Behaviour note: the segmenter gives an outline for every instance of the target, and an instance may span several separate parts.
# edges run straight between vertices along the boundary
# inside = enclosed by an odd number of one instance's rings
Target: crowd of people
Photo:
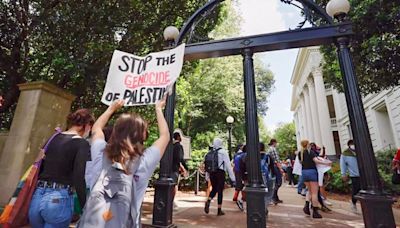
[[[263,182],[268,191],[265,197],[266,213],[268,214],[267,205],[277,205],[283,202],[278,194],[283,181],[286,181],[288,187],[297,187],[297,193],[305,198],[305,203],[303,209],[305,214],[317,219],[322,217],[318,210],[330,213],[332,204],[327,198],[327,194],[325,187],[330,178],[327,172],[331,167],[332,163],[326,155],[325,147],[320,147],[315,143],[304,140],[301,141],[301,150],[289,153],[285,159],[281,159],[277,148],[277,139],[271,139],[266,150],[264,143],[260,143],[259,147],[260,155],[260,165]],[[218,174],[211,173],[211,183],[212,189],[211,193],[208,197],[204,210],[208,214],[211,201],[217,191],[218,195],[218,215],[225,214],[221,211],[223,190],[221,189],[225,181],[225,172],[228,172],[232,181],[235,181],[235,189],[233,200],[242,212],[244,209],[244,202],[246,202],[246,195],[243,189],[247,182],[247,173],[246,166],[247,152],[246,145],[240,144],[229,166],[227,152],[221,148],[221,142],[219,138],[217,146],[214,141],[214,146],[210,148],[209,154],[216,153],[223,159],[223,163],[219,163]],[[359,192],[361,188],[360,177],[357,160],[357,155],[353,139],[347,142],[347,147],[342,153],[339,161],[342,179],[345,183],[351,181],[352,197],[350,204],[350,208],[353,213],[358,213],[356,204],[357,200],[356,196]],[[400,175],[400,148],[393,160],[393,183],[397,182]],[[217,174],[221,178],[214,178]]]
[[[106,127],[109,120],[114,113],[124,105],[124,101],[115,101],[96,121],[88,109],[80,109],[67,116],[68,130],[56,134],[49,144],[48,149],[42,162],[37,185],[30,204],[29,213],[29,221],[32,228],[52,227],[69,227],[72,219],[74,208],[73,192],[77,193],[79,205],[84,209],[76,227],[140,227],[140,209],[149,180],[154,172],[170,140],[169,128],[164,117],[163,109],[167,100],[163,99],[155,105],[155,111],[159,133],[159,138],[149,147],[145,149],[144,144],[148,137],[148,124],[143,118],[136,114],[121,114],[110,131]]]
[[[159,133],[159,138],[149,147],[145,149],[144,144],[148,137],[148,123],[137,114],[121,114],[112,127],[108,126],[108,122],[114,113],[124,105],[124,101],[115,101],[96,121],[88,109],[80,109],[68,115],[67,120],[68,130],[56,133],[49,141],[47,151],[42,162],[37,184],[29,207],[29,221],[32,228],[47,227],[68,227],[73,217],[74,205],[73,193],[77,193],[78,203],[84,208],[76,227],[140,227],[141,206],[149,181],[170,141],[169,129],[163,114],[165,98],[155,105],[155,111]],[[279,196],[279,190],[285,179],[288,187],[297,187],[297,192],[305,197],[304,213],[315,218],[321,218],[320,209],[324,212],[330,211],[324,187],[327,180],[326,172],[333,163],[326,157],[325,148],[305,140],[301,141],[302,150],[290,154],[283,160],[277,149],[277,139],[271,139],[267,148],[264,143],[259,143],[260,165],[263,184],[268,190],[265,196],[265,212],[268,213],[267,206],[280,204],[284,202]],[[223,147],[223,140],[215,138],[204,160],[206,175],[210,187],[203,211],[208,214],[212,200],[217,196],[218,209],[217,216],[225,215],[222,209],[223,195],[227,172],[231,183],[235,188],[233,199],[242,212],[246,201],[246,194],[243,190],[247,183],[247,150],[244,144],[238,146],[237,151],[231,160],[227,151]],[[361,190],[360,175],[357,162],[357,155],[353,140],[349,140],[347,149],[341,154],[340,161],[341,174],[343,181],[351,180],[352,192],[351,209],[357,212],[355,195]],[[173,160],[171,177],[175,183],[179,183],[180,175],[188,175],[188,168],[184,159],[180,133],[173,133]],[[393,160],[393,177],[400,174],[400,149]]]

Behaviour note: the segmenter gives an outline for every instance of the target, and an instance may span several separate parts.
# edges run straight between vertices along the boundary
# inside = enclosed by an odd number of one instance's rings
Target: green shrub
[[[197,170],[199,166],[203,163],[205,154],[209,151],[206,149],[202,149],[204,150],[193,150],[191,154],[191,160],[188,160],[187,163],[188,168],[190,177],[188,179],[184,179],[182,178],[180,182],[180,188],[182,188],[188,190],[194,190],[196,187],[196,174],[193,173],[197,171]],[[159,177],[159,171],[160,171],[159,167],[157,167],[149,183],[149,187],[154,187],[155,180],[156,181]],[[201,176],[200,177],[200,188],[203,189],[205,185],[205,178]]]
[[[383,189],[387,192],[393,194],[400,194],[400,185],[393,185],[391,181],[392,175],[392,171],[391,166],[392,168],[392,162],[393,158],[396,153],[396,149],[387,149],[389,150],[384,150],[376,152],[376,158],[379,172],[381,179]]]
[[[333,162],[332,168],[329,172],[328,170],[329,179],[327,183],[326,189],[333,192],[342,193],[349,193],[351,192],[351,188],[348,182],[345,182],[342,180],[340,167],[339,163],[335,162],[334,164]]]
[[[391,182],[392,172],[391,167],[393,158],[396,152],[393,148],[392,150],[388,150],[378,151],[376,154],[376,158],[378,169],[380,175],[381,181],[382,186],[385,191],[392,194],[400,194],[400,185],[393,185]],[[328,172],[330,179],[327,185],[327,190],[340,193],[347,193],[351,192],[351,187],[348,183],[344,183],[341,178],[340,166],[339,163],[334,163],[331,170]]]
[[[190,177],[187,179],[181,179],[180,186],[184,188],[184,189],[193,190],[196,188],[196,174],[194,174],[203,163],[204,162],[204,158],[205,154],[209,151],[207,149],[204,149],[200,150],[193,150],[191,154],[191,160],[188,160],[187,163],[189,169],[189,173]],[[200,175],[200,188],[202,189],[205,185],[205,178]]]

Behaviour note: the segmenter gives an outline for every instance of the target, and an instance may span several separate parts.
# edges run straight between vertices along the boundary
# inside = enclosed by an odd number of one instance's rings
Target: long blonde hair
[[[308,151],[309,141],[307,140],[302,140],[300,144],[301,144],[302,148],[301,152],[300,153],[300,161],[303,161],[304,153],[304,151]]]

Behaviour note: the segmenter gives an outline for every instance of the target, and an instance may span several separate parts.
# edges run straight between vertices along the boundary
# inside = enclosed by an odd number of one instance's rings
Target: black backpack
[[[210,149],[208,153],[206,154],[204,164],[205,162],[205,171],[209,173],[212,173],[218,170],[219,169],[218,164],[218,151],[220,148],[218,149]]]

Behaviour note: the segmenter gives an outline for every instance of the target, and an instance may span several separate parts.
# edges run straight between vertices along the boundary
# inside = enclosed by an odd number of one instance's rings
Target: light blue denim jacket
[[[347,156],[342,154],[340,158],[340,162],[341,174],[343,176],[345,176],[348,170],[350,177],[359,177],[359,171],[358,167],[357,158],[354,156]]]

